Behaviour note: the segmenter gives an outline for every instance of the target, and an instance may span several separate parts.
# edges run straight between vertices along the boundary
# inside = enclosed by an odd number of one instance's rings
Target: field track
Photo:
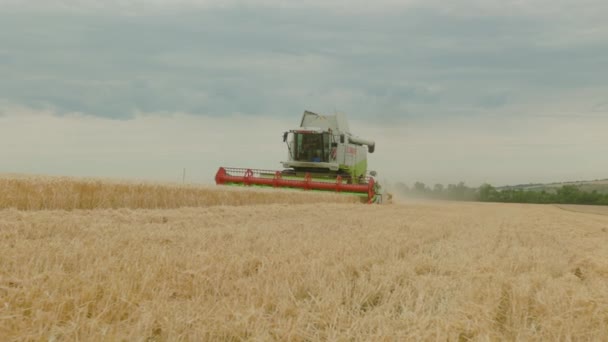
[[[607,340],[608,329],[608,216],[569,212],[553,206],[530,205],[432,202],[375,206],[360,204],[273,204],[167,209],[26,210],[0,209],[0,340],[233,340],[472,340]]]
[[[570,211],[584,213],[602,215],[608,215],[608,206],[585,205],[555,205],[559,208]]]

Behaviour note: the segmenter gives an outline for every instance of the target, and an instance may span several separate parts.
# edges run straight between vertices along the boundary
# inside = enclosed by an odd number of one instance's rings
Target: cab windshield
[[[329,162],[329,133],[295,133],[294,136],[296,156],[295,154],[295,160],[299,161],[314,162]]]

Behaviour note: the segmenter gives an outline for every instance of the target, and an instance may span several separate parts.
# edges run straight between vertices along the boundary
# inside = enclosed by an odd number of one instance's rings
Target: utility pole
[[[186,168],[183,168],[183,171],[182,184],[185,184],[186,172]]]

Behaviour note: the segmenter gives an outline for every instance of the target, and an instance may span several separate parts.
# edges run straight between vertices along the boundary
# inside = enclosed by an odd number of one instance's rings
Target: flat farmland
[[[106,209],[0,210],[0,339],[4,341],[35,340],[117,340],[140,341],[189,340],[270,340],[293,341],[320,340],[606,340],[608,336],[608,216],[568,211],[553,206],[448,202],[400,203],[378,206],[355,203],[304,203],[248,205],[213,205],[167,209]]]

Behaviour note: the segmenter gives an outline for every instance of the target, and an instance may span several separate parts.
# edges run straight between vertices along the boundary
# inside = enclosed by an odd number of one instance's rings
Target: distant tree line
[[[579,186],[575,185],[564,185],[558,188],[557,187],[548,191],[544,189],[540,190],[529,190],[518,188],[496,188],[489,184],[485,184],[477,188],[467,186],[462,182],[445,186],[441,184],[435,184],[432,188],[421,182],[416,182],[410,187],[403,183],[398,183],[395,187],[397,192],[409,197],[442,200],[467,201],[495,202],[516,203],[567,204],[608,205],[608,194],[604,193],[600,193],[596,190],[588,191],[581,190]]]

